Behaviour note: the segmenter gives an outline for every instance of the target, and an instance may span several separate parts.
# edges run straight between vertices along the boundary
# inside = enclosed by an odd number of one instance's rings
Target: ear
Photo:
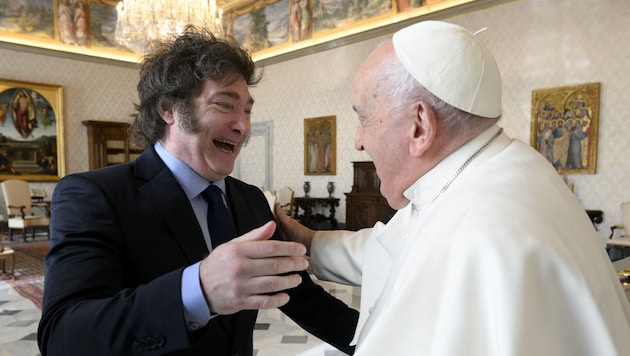
[[[158,103],[158,111],[161,117],[166,123],[168,125],[175,123],[175,119],[173,110],[173,106],[169,107],[166,106],[164,102],[160,100]]]
[[[412,156],[417,157],[423,155],[433,144],[437,131],[437,121],[433,110],[427,103],[420,101],[414,105],[414,123],[410,129],[411,138],[409,147],[409,151]]]

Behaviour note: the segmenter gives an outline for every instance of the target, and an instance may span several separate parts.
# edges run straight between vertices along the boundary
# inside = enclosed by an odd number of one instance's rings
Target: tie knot
[[[210,206],[225,206],[222,197],[222,192],[220,188],[215,185],[210,184],[201,194],[202,196],[207,202]]]

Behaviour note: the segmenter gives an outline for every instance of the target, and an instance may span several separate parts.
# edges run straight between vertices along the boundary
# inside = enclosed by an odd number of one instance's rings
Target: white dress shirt
[[[157,153],[175,177],[186,194],[190,202],[203,234],[208,251],[212,251],[211,241],[207,223],[207,214],[208,204],[201,194],[209,185],[210,183],[199,175],[186,164],[166,150],[159,141],[154,146]],[[216,314],[211,314],[203,293],[200,283],[199,276],[199,271],[200,261],[184,269],[182,276],[182,283],[181,292],[184,309],[184,317],[190,331],[194,331],[206,325],[211,318],[216,316]],[[225,200],[225,180],[211,183],[220,187]]]

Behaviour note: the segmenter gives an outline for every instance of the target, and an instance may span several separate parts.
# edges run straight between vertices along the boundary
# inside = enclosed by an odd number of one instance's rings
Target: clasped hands
[[[202,289],[211,311],[218,314],[232,314],[241,310],[256,309],[270,309],[279,307],[289,302],[289,294],[280,291],[297,287],[302,282],[300,274],[292,273],[308,269],[307,249],[303,243],[287,241],[269,240],[275,230],[276,222],[270,221],[264,225],[217,247],[201,263],[199,272]],[[277,205],[275,211],[285,233],[290,232],[294,234],[303,229],[313,232],[285,215]]]

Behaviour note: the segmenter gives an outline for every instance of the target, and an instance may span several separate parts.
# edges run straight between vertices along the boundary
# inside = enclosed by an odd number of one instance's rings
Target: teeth
[[[217,139],[213,140],[216,142],[218,142],[224,144],[226,144],[234,146],[237,144],[229,141]]]
[[[232,142],[224,140],[214,139],[216,140],[212,140],[217,144],[217,146],[220,150],[225,152],[230,153],[234,152],[234,148],[236,144]]]

